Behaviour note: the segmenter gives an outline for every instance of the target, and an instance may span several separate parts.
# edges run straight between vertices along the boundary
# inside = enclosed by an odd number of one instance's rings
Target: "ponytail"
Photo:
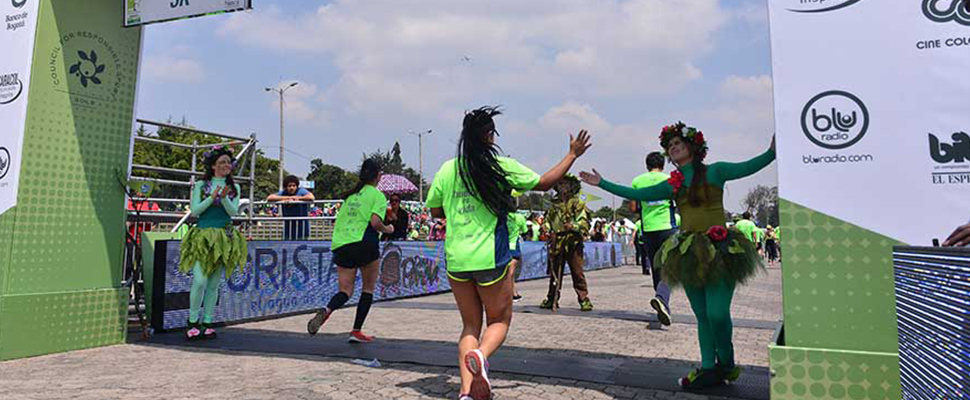
[[[371,158],[364,160],[358,173],[358,182],[354,187],[354,188],[340,196],[344,200],[355,194],[359,193],[363,189],[365,185],[375,181],[378,177],[382,169],[379,162]]]
[[[493,117],[502,114],[497,107],[485,106],[465,114],[463,122],[463,127],[458,145],[458,152],[457,157],[459,176],[470,194],[481,201],[490,212],[497,216],[504,216],[515,209],[511,193],[512,188],[507,179],[506,174],[499,163],[499,147],[489,140],[490,134],[497,134]]]

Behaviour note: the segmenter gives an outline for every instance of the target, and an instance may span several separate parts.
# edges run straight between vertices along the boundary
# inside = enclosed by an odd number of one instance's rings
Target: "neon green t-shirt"
[[[498,227],[499,218],[488,210],[478,198],[472,196],[459,176],[457,160],[453,159],[444,163],[436,174],[427,199],[427,208],[443,208],[447,221],[447,233],[445,241],[446,262],[448,271],[455,272],[464,272],[486,270],[506,265],[511,261],[511,251],[507,248],[509,231],[508,226]],[[532,190],[539,182],[540,176],[527,167],[510,158],[498,157],[499,164],[506,174],[506,178],[512,188],[522,191]],[[496,242],[496,238],[501,238],[500,243]]]
[[[388,204],[385,195],[372,185],[366,185],[359,192],[347,198],[338,212],[334,229],[332,243],[332,251],[345,245],[362,241],[365,237],[365,233],[370,227],[371,215],[376,215],[383,221]],[[373,231],[374,241],[377,241],[376,231]]]
[[[755,235],[756,230],[758,229],[756,225],[751,221],[746,219],[740,219],[735,226],[735,227],[742,232],[745,236],[747,238],[753,242],[757,242],[757,238]]]
[[[642,232],[651,232],[669,230],[676,227],[676,216],[670,200],[649,201],[640,201],[641,211],[641,221],[643,221]],[[659,172],[647,172],[637,177],[632,181],[631,186],[634,190],[649,187],[668,180],[670,175]]]
[[[518,249],[518,242],[521,235],[527,231],[528,227],[526,218],[517,212],[509,213],[508,221],[509,241],[509,248],[514,251]]]

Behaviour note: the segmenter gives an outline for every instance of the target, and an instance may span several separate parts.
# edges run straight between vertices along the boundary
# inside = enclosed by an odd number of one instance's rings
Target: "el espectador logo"
[[[840,10],[858,3],[863,0],[802,0],[796,0],[802,8],[789,8],[788,11],[800,13],[819,13]]]
[[[925,16],[932,21],[940,23],[955,22],[961,25],[970,26],[970,3],[966,0],[923,0],[922,5],[922,11]]]
[[[840,90],[831,90],[820,93],[807,102],[801,114],[801,125],[804,133],[809,140],[820,147],[831,150],[845,149],[860,141],[867,133],[870,120],[869,111],[860,98],[851,93]]]

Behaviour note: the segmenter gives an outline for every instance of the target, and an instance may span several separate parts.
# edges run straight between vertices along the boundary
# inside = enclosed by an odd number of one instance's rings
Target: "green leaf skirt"
[[[244,268],[246,264],[248,251],[247,242],[241,233],[230,224],[223,228],[204,228],[192,227],[181,242],[179,270],[186,275],[192,270],[195,263],[199,261],[205,274],[209,277],[221,267],[225,267],[227,277],[233,273],[237,268]]]
[[[737,283],[744,283],[759,271],[764,269],[764,263],[754,244],[737,229],[730,228],[726,240],[714,242],[703,232],[682,232],[668,238],[657,253],[653,262],[660,267],[665,281],[672,287],[686,285],[700,287],[726,278]]]

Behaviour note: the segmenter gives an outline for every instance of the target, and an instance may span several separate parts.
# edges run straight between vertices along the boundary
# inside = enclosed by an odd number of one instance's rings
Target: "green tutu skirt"
[[[684,285],[699,287],[724,279],[743,284],[765,266],[753,243],[745,237],[743,233],[736,229],[728,229],[726,239],[716,242],[712,241],[706,233],[694,232],[684,232],[676,234],[665,241],[653,260],[661,269],[664,280],[672,287]]]
[[[199,262],[205,274],[209,277],[221,267],[226,267],[226,276],[231,275],[237,268],[241,268],[246,265],[248,250],[246,241],[242,234],[232,225],[228,225],[224,228],[204,228],[192,227],[183,239],[181,244],[179,270],[186,275],[192,270],[195,262]]]

